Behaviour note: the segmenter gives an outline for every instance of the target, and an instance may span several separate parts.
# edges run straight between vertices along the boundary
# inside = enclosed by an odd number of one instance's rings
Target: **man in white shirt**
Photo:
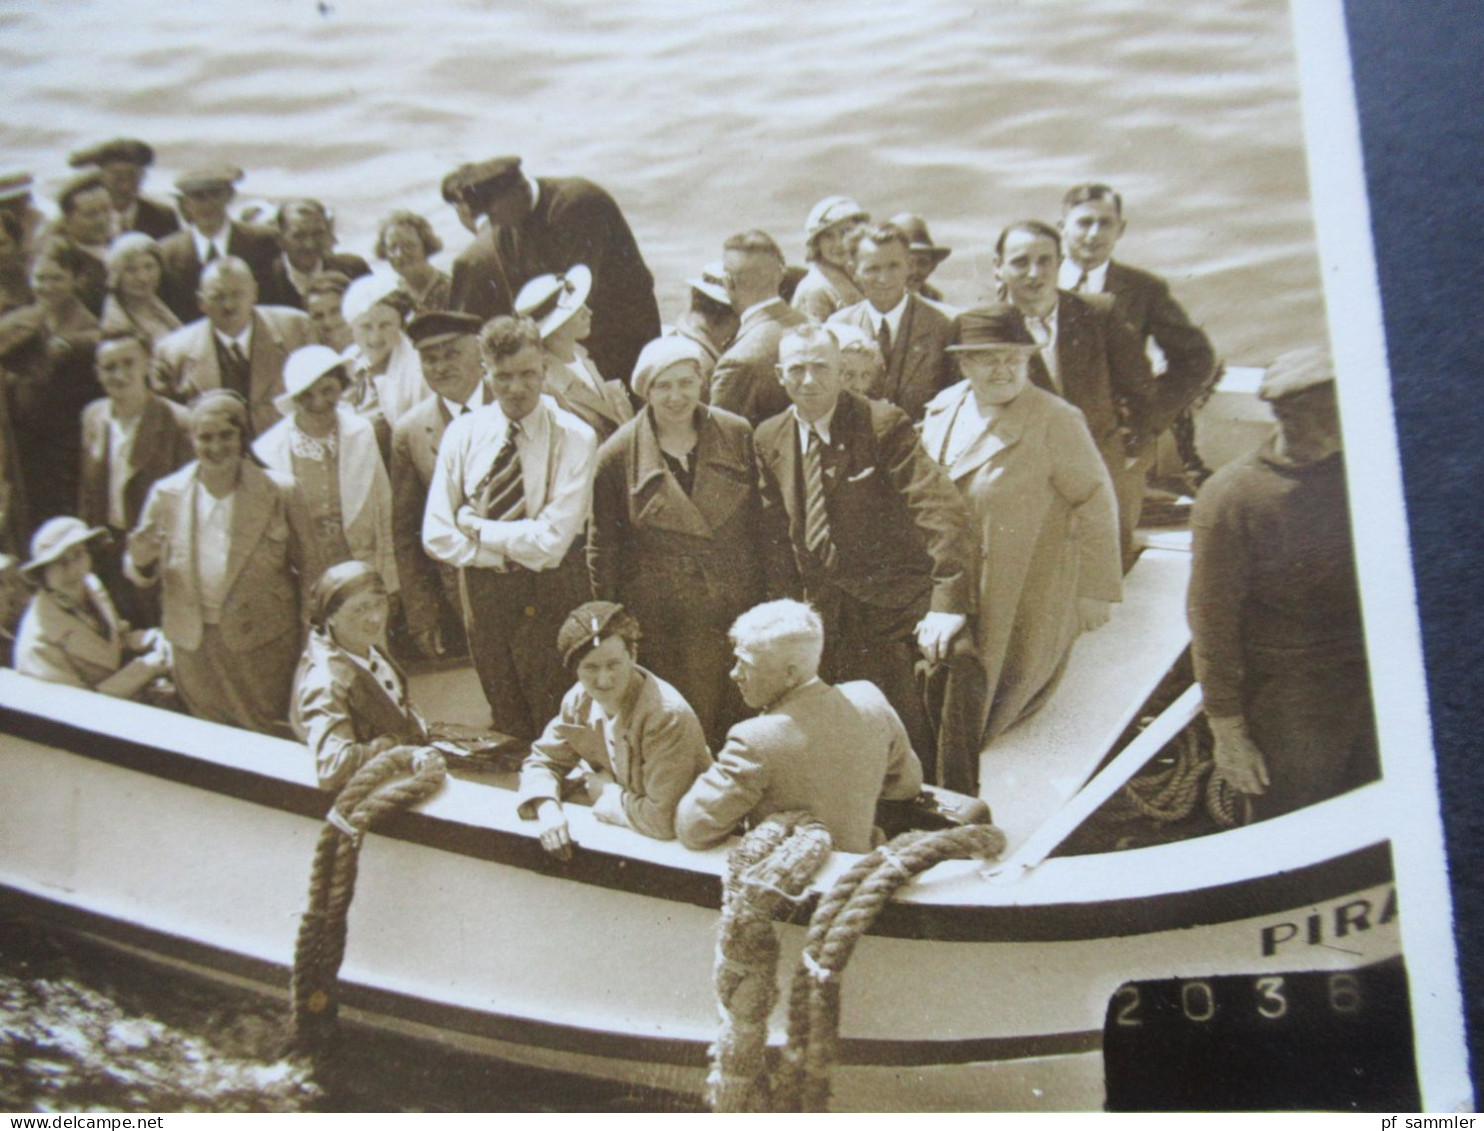
[[[537,738],[545,722],[557,713],[569,681],[554,643],[567,611],[581,603],[589,591],[581,535],[589,509],[597,439],[589,427],[541,394],[544,368],[538,327],[529,319],[500,316],[488,323],[480,334],[480,349],[496,402],[452,421],[444,434],[430,487],[422,534],[425,550],[439,560],[461,569],[471,656],[490,704],[495,730],[529,741]]]

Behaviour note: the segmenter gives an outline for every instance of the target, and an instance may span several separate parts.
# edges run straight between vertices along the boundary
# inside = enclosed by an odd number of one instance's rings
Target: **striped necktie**
[[[474,505],[484,518],[500,521],[515,521],[526,517],[523,477],[520,457],[516,447],[516,439],[520,432],[520,425],[511,421],[505,442],[497,454],[489,470],[476,488],[474,494]]]
[[[805,546],[825,568],[831,567],[835,559],[835,548],[831,539],[824,491],[821,440],[817,432],[811,426],[808,431],[808,440],[804,453],[805,489]]]

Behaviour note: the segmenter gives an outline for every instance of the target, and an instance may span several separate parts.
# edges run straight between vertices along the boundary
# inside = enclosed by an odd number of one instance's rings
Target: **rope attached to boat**
[[[1128,817],[1141,816],[1160,823],[1183,821],[1193,813],[1198,802],[1203,801],[1208,815],[1218,826],[1230,828],[1251,822],[1251,799],[1236,791],[1218,770],[1208,749],[1204,732],[1195,725],[1185,729],[1171,745],[1176,747],[1174,762],[1166,768],[1135,777],[1125,784],[1120,796],[1128,808]]]
[[[774,815],[746,836],[730,856],[717,949],[716,980],[722,1027],[713,1051],[705,1098],[713,1111],[827,1111],[831,1070],[837,1045],[843,973],[857,945],[895,894],[922,872],[947,859],[999,856],[1006,844],[1003,832],[989,824],[906,833],[858,860],[821,900],[810,922],[804,948],[790,987],[787,1042],[777,1071],[770,1078],[766,1057],[768,1021],[777,997],[778,940],[772,924],[782,913],[793,910],[831,849],[828,832],[801,812]]]
[[[340,792],[326,819],[317,844],[310,879],[308,906],[299,926],[292,980],[294,1041],[307,1052],[322,1046],[335,1034],[338,1011],[337,983],[346,943],[348,910],[354,893],[361,842],[366,831],[384,815],[410,807],[436,792],[448,774],[443,757],[427,747],[397,746],[378,755],[358,771]]]

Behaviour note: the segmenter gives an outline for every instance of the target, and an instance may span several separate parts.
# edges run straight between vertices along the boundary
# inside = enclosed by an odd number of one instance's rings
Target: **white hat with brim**
[[[341,305],[342,314],[348,324],[352,324],[377,305],[387,305],[395,307],[389,300],[399,291],[399,278],[391,271],[375,271],[370,274],[361,276],[353,280],[343,295]]]
[[[576,264],[564,273],[539,276],[526,283],[516,298],[515,309],[517,314],[531,318],[536,321],[543,339],[549,337],[564,325],[588,299],[592,285],[592,273],[585,265]]]
[[[33,535],[30,544],[30,558],[21,568],[23,573],[29,576],[60,558],[73,547],[101,537],[107,538],[108,533],[103,527],[89,527],[79,519],[71,516],[62,516],[50,519],[41,525]]]
[[[285,392],[274,399],[274,406],[283,417],[291,416],[296,409],[295,399],[310,388],[321,378],[332,373],[340,377],[342,384],[348,383],[347,360],[329,347],[316,344],[302,347],[291,354],[285,362],[283,376]]]
[[[724,266],[720,261],[704,265],[699,276],[687,280],[687,285],[692,289],[697,291],[721,305],[730,306],[731,300],[725,284]]]

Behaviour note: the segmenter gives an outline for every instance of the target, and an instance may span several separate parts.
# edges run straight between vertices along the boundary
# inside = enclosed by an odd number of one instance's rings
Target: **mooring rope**
[[[292,979],[294,1042],[303,1052],[321,1047],[336,1031],[338,974],[345,952],[348,909],[354,893],[361,842],[366,831],[384,815],[410,807],[434,793],[446,778],[447,770],[442,756],[427,747],[398,746],[379,754],[357,772],[338,795],[326,819],[317,844],[310,879],[308,907],[300,923]]]

